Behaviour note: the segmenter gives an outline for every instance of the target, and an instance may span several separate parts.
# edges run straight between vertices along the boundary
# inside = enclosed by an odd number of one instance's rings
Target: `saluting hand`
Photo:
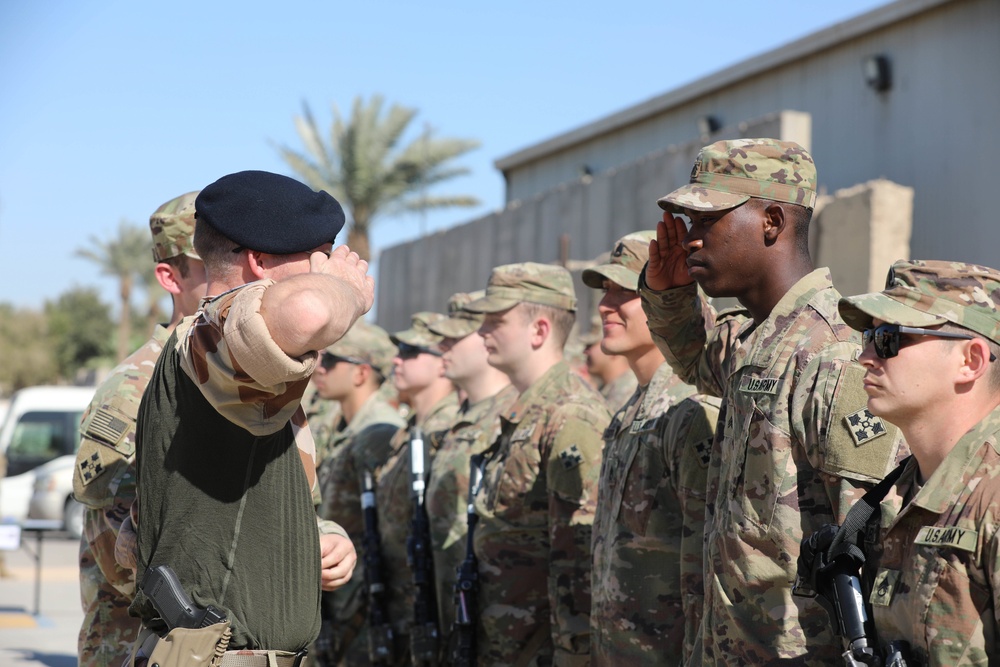
[[[338,278],[353,288],[358,300],[358,316],[368,312],[374,303],[374,277],[367,275],[369,263],[362,259],[345,244],[335,248],[329,256],[321,252],[313,252],[310,258],[310,272],[315,273],[324,273]]]
[[[688,254],[683,244],[687,229],[682,219],[664,211],[662,220],[658,223],[656,239],[649,242],[649,261],[646,269],[645,280],[650,289],[658,291],[688,285],[694,282],[688,272],[686,261]]]
[[[350,539],[334,534],[320,535],[321,563],[321,590],[326,591],[332,591],[344,585],[350,581],[357,559],[357,553]]]

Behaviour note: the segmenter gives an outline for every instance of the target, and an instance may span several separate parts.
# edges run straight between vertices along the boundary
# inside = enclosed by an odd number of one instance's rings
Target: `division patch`
[[[99,446],[86,458],[78,463],[81,480],[86,485],[98,478],[106,470],[101,455]]]
[[[844,417],[847,426],[856,444],[859,445],[887,434],[887,430],[884,422],[879,417],[872,415],[866,407],[856,412]]]
[[[559,458],[566,470],[571,470],[579,466],[582,462],[582,456],[577,446],[575,444],[559,453]]]

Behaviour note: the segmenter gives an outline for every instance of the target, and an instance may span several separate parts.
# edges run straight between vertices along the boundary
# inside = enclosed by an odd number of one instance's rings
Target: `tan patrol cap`
[[[443,314],[427,311],[422,311],[413,315],[411,319],[411,328],[394,333],[390,337],[391,341],[398,346],[402,344],[426,349],[435,352],[438,344],[443,340],[443,336],[435,333],[429,328],[431,324],[439,322],[445,318]]]
[[[584,270],[581,277],[586,286],[597,289],[602,288],[604,279],[608,280],[626,289],[634,291],[638,290],[638,279],[641,272],[648,259],[650,241],[656,238],[656,230],[635,232],[627,235],[617,241],[607,262]]]
[[[461,339],[476,332],[485,320],[485,316],[481,313],[475,313],[465,309],[466,305],[485,296],[485,290],[470,293],[458,292],[449,299],[449,312],[447,318],[429,324],[429,329],[433,332],[446,338]]]
[[[483,298],[478,299],[465,306],[466,310],[477,313],[492,313],[507,310],[523,302],[529,302],[575,312],[577,303],[571,275],[568,270],[560,266],[529,262],[499,266],[493,269]]]
[[[196,191],[188,193],[164,203],[151,215],[149,223],[153,241],[153,257],[156,262],[183,255],[197,259],[201,259],[194,250],[193,241],[195,226],[195,200],[200,192]]]
[[[363,363],[369,365],[384,377],[388,377],[392,367],[393,358],[396,354],[396,348],[386,331],[376,325],[368,323],[362,320],[358,320],[341,339],[326,348],[325,352],[353,363]]]

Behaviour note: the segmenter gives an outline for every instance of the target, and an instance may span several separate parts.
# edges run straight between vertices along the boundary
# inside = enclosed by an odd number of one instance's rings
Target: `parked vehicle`
[[[72,484],[72,468],[79,442],[79,425],[83,412],[94,396],[95,387],[38,386],[19,390],[12,398],[0,432],[0,451],[7,459],[7,476],[0,481],[0,521],[21,521],[28,517],[29,506],[40,467],[61,458],[69,462],[69,483]],[[61,469],[62,464],[54,466]]]
[[[62,521],[64,529],[72,538],[79,538],[82,534],[83,526],[84,506],[73,498],[73,475],[76,458],[75,454],[57,458],[33,470],[34,478],[33,491],[28,504],[27,518],[32,519],[55,520]]]

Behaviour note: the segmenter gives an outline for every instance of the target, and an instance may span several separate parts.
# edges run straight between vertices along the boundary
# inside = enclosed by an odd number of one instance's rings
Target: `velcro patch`
[[[654,431],[659,423],[660,417],[655,417],[655,418],[636,420],[630,425],[630,433],[635,434],[645,432]]]
[[[758,378],[746,376],[741,379],[739,390],[742,393],[769,394],[776,394],[780,379],[778,378]]]
[[[103,408],[99,408],[91,418],[86,430],[86,434],[92,438],[113,444],[117,444],[125,434],[129,427],[128,423]]]
[[[869,600],[873,606],[889,607],[894,590],[901,576],[901,572],[896,570],[884,569],[880,569],[873,583],[872,590]]]
[[[710,437],[695,444],[695,449],[702,464],[706,466],[710,463],[711,453],[711,449],[714,439],[715,438]]]
[[[571,470],[579,466],[582,462],[582,456],[578,448],[575,444],[559,453],[559,458],[566,470]]]
[[[977,531],[955,527],[929,526],[923,526],[914,540],[915,544],[928,546],[949,547],[968,552],[975,552],[978,539]]]
[[[517,429],[511,434],[511,441],[520,441],[529,439],[532,435],[535,429],[535,424]]]
[[[887,430],[885,424],[880,417],[872,415],[867,407],[844,417],[845,422],[857,446],[869,441],[887,434]]]
[[[102,458],[101,447],[97,446],[94,450],[87,458],[78,463],[81,481],[84,485],[88,485],[95,480],[106,471],[106,467]]]

